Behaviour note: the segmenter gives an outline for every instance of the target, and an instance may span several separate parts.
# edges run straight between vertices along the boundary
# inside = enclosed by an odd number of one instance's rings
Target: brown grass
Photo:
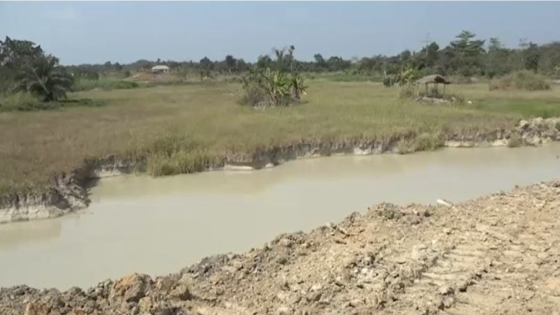
[[[436,149],[439,138],[430,136],[449,132],[482,131],[512,126],[521,116],[515,113],[489,112],[484,109],[418,106],[415,102],[398,99],[399,88],[385,88],[379,83],[340,83],[324,82],[311,82],[305,104],[288,108],[274,108],[263,111],[237,105],[236,101],[241,86],[233,84],[166,86],[131,90],[93,91],[77,93],[71,97],[106,100],[106,106],[95,108],[71,108],[64,110],[36,112],[13,112],[0,114],[0,192],[45,187],[53,175],[77,168],[85,158],[97,158],[109,155],[147,158],[147,170],[154,175],[165,175],[192,171],[229,152],[249,153],[260,147],[287,144],[300,140],[340,140],[353,138],[384,139],[400,139],[406,136],[424,134],[416,144],[424,149]],[[481,86],[469,85],[467,91],[472,90],[475,96],[488,90]]]

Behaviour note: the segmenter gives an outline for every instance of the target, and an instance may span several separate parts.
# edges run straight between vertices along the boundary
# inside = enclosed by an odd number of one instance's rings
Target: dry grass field
[[[290,143],[300,140],[330,140],[354,138],[383,139],[396,139],[406,136],[423,134],[438,135],[443,133],[494,129],[498,127],[510,127],[523,117],[560,116],[560,88],[553,86],[551,91],[529,92],[489,92],[487,84],[463,85],[450,86],[448,90],[471,101],[473,105],[455,106],[421,106],[413,102],[399,99],[399,88],[385,88],[380,83],[358,82],[333,82],[325,80],[312,80],[304,103],[296,106],[258,110],[237,104],[241,89],[239,85],[230,83],[210,83],[168,86],[123,90],[78,92],[69,96],[74,99],[85,98],[104,101],[102,107],[81,107],[32,112],[9,112],[0,114],[0,191],[4,192],[44,188],[53,175],[76,168],[85,158],[98,158],[109,155],[146,158],[148,172],[154,176],[188,171],[188,164],[198,160],[221,156],[226,152],[249,153],[257,148]]]

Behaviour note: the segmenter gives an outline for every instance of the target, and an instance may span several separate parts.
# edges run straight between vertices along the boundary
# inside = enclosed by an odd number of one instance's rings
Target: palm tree
[[[289,57],[290,72],[293,72],[293,63],[294,59],[293,57],[293,53],[295,49],[295,46],[291,45],[290,45],[288,49]]]
[[[73,83],[73,78],[65,69],[58,64],[58,59],[51,55],[47,55],[34,58],[31,63],[25,66],[17,78],[18,83],[17,90],[31,93],[38,96],[45,102],[56,101],[66,97],[66,93],[70,91]]]
[[[285,52],[285,48],[280,49],[274,48],[273,49],[273,53],[275,54],[276,60],[276,70],[283,70],[284,68],[284,62]]]

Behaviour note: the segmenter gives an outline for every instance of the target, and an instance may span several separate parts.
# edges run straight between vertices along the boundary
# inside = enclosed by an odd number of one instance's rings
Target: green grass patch
[[[75,84],[73,88],[74,91],[86,91],[98,89],[99,90],[106,90],[133,89],[141,87],[138,83],[131,81],[126,81],[121,79],[115,78],[101,78],[98,80],[90,80],[84,79],[78,80]]]
[[[0,99],[0,112],[18,111],[23,112],[61,109],[75,107],[98,107],[106,105],[108,103],[101,99],[88,99],[84,98],[76,99],[69,99],[50,102],[43,102],[33,95],[26,93],[15,93]]]
[[[518,114],[526,118],[534,118],[538,117],[547,118],[560,116],[560,98],[548,98],[540,99],[536,99],[492,99],[475,101],[474,109],[475,108],[479,110],[498,113],[511,114],[513,113]]]

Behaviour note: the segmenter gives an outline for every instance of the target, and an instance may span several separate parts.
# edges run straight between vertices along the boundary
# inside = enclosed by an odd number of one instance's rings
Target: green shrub
[[[260,88],[258,85],[254,84],[245,85],[244,92],[239,101],[240,105],[247,105],[255,107],[267,106],[269,102],[265,93],[264,89]]]
[[[499,90],[525,90],[529,91],[550,90],[551,88],[544,77],[527,70],[523,70],[521,71],[517,71],[496,80],[492,80],[489,85],[490,91]]]

